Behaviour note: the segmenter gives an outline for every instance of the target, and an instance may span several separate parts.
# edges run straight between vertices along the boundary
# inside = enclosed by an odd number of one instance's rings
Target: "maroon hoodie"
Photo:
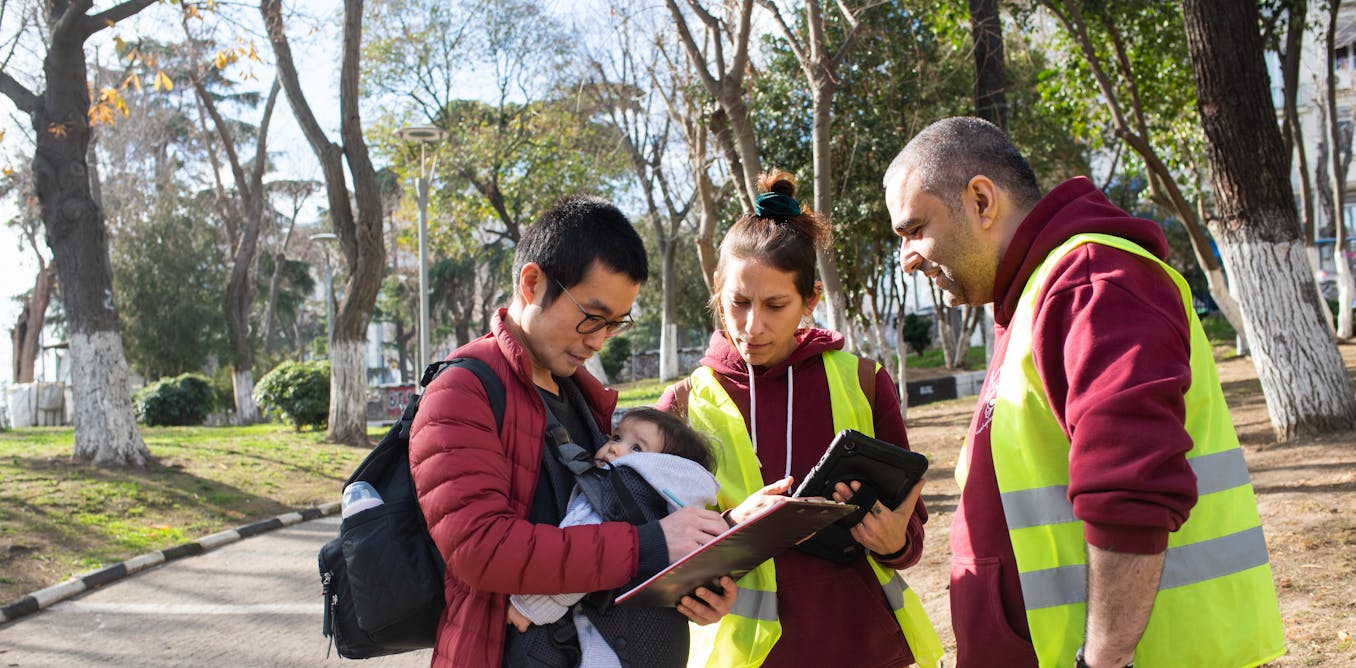
[[[1188,321],[1177,287],[1155,262],[1103,245],[1086,243],[1059,260],[1039,297],[1034,314],[1033,358],[1056,418],[1071,442],[1069,495],[1076,517],[1084,522],[1086,542],[1101,548],[1128,553],[1152,554],[1165,550],[1169,533],[1182,526],[1196,500],[1196,482],[1184,455],[1193,445],[1185,429],[1184,395],[1191,382]],[[994,363],[982,391],[969,433],[969,471],[952,526],[951,607],[960,667],[1037,666],[994,472],[990,442],[996,366],[1006,352],[1011,318],[1029,277],[1052,250],[1077,233],[1098,232],[1130,240],[1160,258],[1167,258],[1168,245],[1156,222],[1133,218],[1110,203],[1086,178],[1074,178],[1048,193],[1023,220],[996,270]]]
[[[872,569],[865,558],[843,566],[793,550],[775,558],[779,612],[783,633],[763,665],[768,666],[850,666],[866,668],[909,665],[914,662]],[[790,433],[790,473],[798,482],[819,459],[834,435],[827,380],[822,358],[824,352],[843,348],[842,335],[826,330],[810,329],[797,332],[798,347],[781,363],[764,368],[754,367],[752,394],[757,400],[756,421],[758,452],[765,485],[781,479],[787,471],[787,437]],[[750,370],[720,330],[713,334],[701,365],[709,367],[750,425]],[[908,448],[908,444],[896,389],[888,373],[882,368],[875,376],[874,430],[877,438]],[[909,525],[907,550],[899,557],[882,563],[897,570],[915,564],[921,556],[926,510],[920,500]],[[852,633],[824,633],[825,623],[842,624],[851,618]],[[671,387],[657,403],[661,410],[675,410],[675,397]],[[788,390],[793,388],[788,422]]]

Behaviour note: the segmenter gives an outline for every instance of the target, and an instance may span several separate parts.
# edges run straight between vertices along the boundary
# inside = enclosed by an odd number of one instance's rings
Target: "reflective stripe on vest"
[[[998,370],[991,439],[995,472],[1017,564],[1030,631],[1041,666],[1069,666],[1084,637],[1087,595],[1087,551],[1083,523],[1076,519],[1068,497],[1070,441],[1057,421],[1032,358],[1033,313],[1042,289],[1057,262],[1081,244],[1098,242],[1156,262],[1177,285],[1190,324],[1192,383],[1185,394],[1186,428],[1194,447],[1185,455],[1196,477],[1199,498],[1187,521],[1170,536],[1159,588],[1148,625],[1136,649],[1134,663],[1146,666],[1254,666],[1284,654],[1283,632],[1262,529],[1246,465],[1217,378],[1212,351],[1193,309],[1189,287],[1176,271],[1134,243],[1104,234],[1077,235],[1051,252],[1027,281],[1008,329],[1008,348]]]
[[[780,637],[774,560],[768,560],[738,581],[736,599],[730,613],[717,624],[693,628],[689,666],[749,667],[761,665]],[[718,503],[722,510],[733,507],[764,486],[761,470],[742,414],[708,367],[699,367],[691,376],[691,388],[688,399],[688,419],[692,427],[708,437],[717,453]],[[918,598],[897,572],[868,558],[897,622],[919,666],[934,667],[942,654],[941,643]],[[857,357],[841,351],[830,351],[823,354],[835,432],[850,428],[874,436],[874,423],[871,406],[860,385]]]

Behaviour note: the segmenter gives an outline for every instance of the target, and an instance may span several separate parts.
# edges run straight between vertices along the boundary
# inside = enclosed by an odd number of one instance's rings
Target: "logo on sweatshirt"
[[[997,399],[1000,380],[1001,367],[995,367],[985,382],[980,403],[980,408],[974,433],[978,434],[988,430],[992,422]]]

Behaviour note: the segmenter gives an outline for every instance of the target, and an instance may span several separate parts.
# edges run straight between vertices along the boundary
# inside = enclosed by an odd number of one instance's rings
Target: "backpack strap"
[[[497,431],[502,434],[506,401],[506,392],[502,381],[484,361],[471,357],[458,357],[429,364],[421,377],[420,384],[421,389],[426,387],[449,367],[456,366],[469,370],[478,378],[486,393],[496,424]],[[406,438],[422,393],[412,398],[402,418]]]
[[[547,419],[545,439],[548,450],[573,476],[581,491],[598,514],[609,520],[619,519],[609,509],[603,490],[604,481],[611,483],[625,517],[621,519],[635,525],[645,524],[646,520],[630,492],[610,470],[598,468],[593,459],[593,454],[571,440],[568,431],[544,402]]]
[[[861,357],[858,361],[858,369],[859,383],[873,414],[875,413],[876,375],[876,368],[877,364],[875,360],[867,357]]]

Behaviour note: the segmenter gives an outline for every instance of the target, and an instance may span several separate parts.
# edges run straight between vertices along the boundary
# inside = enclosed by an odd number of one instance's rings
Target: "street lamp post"
[[[431,171],[425,160],[425,146],[429,143],[440,141],[448,134],[443,130],[433,126],[421,125],[404,127],[397,131],[397,137],[402,140],[420,143],[420,175],[416,182],[416,187],[419,210],[418,248],[419,260],[418,288],[419,292],[419,338],[417,375],[428,365],[429,344],[428,326],[429,322],[426,237],[427,238],[428,205]]]
[[[332,347],[334,330],[334,294],[332,278],[332,268],[328,243],[338,241],[338,236],[332,233],[317,233],[309,236],[310,241],[320,242],[325,261],[326,272],[325,276],[327,331],[327,347]]]

